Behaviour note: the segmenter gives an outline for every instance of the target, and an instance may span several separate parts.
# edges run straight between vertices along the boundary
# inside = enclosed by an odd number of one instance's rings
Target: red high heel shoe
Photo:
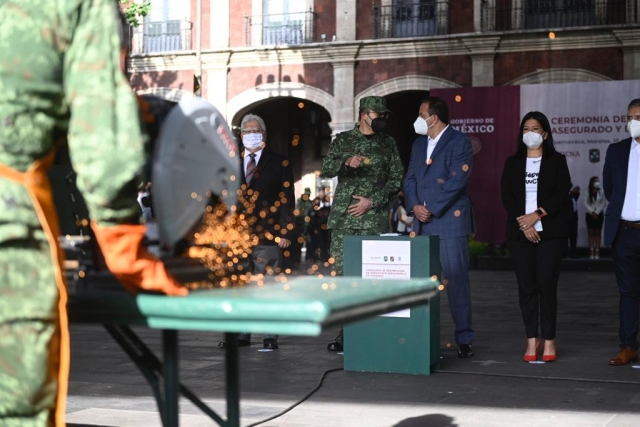
[[[535,354],[529,355],[525,354],[522,359],[526,362],[530,362],[535,361],[537,360],[537,356],[541,345],[541,340],[538,340],[536,344],[536,350]]]
[[[542,359],[545,362],[553,362],[557,360],[557,347],[554,354],[543,354]]]

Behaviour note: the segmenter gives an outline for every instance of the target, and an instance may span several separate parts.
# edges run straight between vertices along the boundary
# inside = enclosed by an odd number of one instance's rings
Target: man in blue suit
[[[615,357],[609,360],[609,364],[619,366],[638,361],[638,333],[640,317],[640,99],[635,99],[628,105],[628,129],[631,137],[619,142],[610,144],[607,150],[603,173],[603,183],[605,196],[609,202],[605,213],[604,242],[606,246],[611,245],[615,272],[620,294],[619,311],[620,321],[619,325],[620,351]]]
[[[413,227],[417,234],[429,236],[436,235],[440,237],[440,256],[442,268],[442,282],[446,287],[450,309],[455,325],[455,340],[459,347],[458,356],[462,358],[474,357],[472,345],[474,332],[471,326],[472,318],[469,275],[469,254],[468,237],[473,231],[472,209],[467,184],[472,169],[473,153],[471,141],[462,133],[449,126],[449,110],[445,101],[436,97],[427,97],[420,105],[419,116],[414,124],[415,132],[421,135],[413,144],[410,162],[403,186],[407,208],[412,210],[415,217]]]

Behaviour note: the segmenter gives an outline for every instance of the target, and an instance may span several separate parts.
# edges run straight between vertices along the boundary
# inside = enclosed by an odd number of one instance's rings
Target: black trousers
[[[514,261],[519,293],[519,303],[524,321],[527,338],[534,338],[541,335],[542,339],[549,340],[555,339],[556,331],[557,305],[557,287],[562,257],[566,246],[566,238],[545,239],[544,232],[540,232],[541,242],[533,243],[525,239],[507,242]]]
[[[613,261],[620,294],[619,307],[620,317],[619,336],[622,347],[630,347],[637,351],[639,349],[638,334],[640,319],[640,229],[629,228],[620,224],[617,234],[612,246]]]
[[[577,212],[574,212],[571,217],[569,225],[569,239],[570,255],[575,257],[578,232],[578,216]]]

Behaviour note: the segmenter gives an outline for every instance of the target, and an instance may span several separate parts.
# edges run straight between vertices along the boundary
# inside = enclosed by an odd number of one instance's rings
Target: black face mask
[[[377,118],[371,120],[371,127],[374,133],[378,134],[379,133],[383,133],[387,125],[387,118],[383,117],[377,117]]]

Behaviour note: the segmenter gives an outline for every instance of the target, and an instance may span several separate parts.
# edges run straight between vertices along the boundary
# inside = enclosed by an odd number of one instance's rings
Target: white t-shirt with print
[[[535,211],[538,207],[537,198],[538,182],[541,162],[542,158],[529,158],[528,156],[526,165],[525,184],[526,197],[525,212],[527,214]],[[542,231],[543,229],[541,221],[537,221],[534,226],[536,231]]]

